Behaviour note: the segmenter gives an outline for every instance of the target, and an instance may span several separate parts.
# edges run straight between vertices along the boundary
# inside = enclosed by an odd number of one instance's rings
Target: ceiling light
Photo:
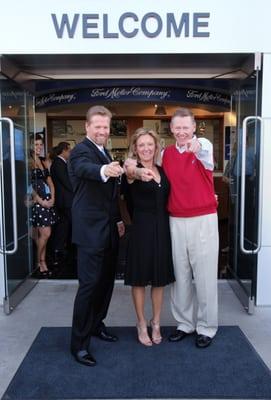
[[[155,115],[165,115],[167,114],[165,106],[159,105],[155,105]]]

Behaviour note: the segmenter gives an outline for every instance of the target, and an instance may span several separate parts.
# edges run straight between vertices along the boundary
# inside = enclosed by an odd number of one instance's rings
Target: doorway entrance
[[[242,147],[244,142],[247,149],[252,144],[254,161],[254,176],[252,193],[253,197],[253,206],[259,204],[260,181],[259,176],[260,144],[260,124],[257,119],[250,119],[247,129],[249,139],[246,143],[241,139],[244,130],[242,122],[247,117],[254,118],[260,115],[259,105],[261,83],[260,76],[260,71],[254,71],[254,55],[221,54],[172,55],[117,55],[112,58],[108,55],[69,55],[68,60],[63,56],[26,56],[9,56],[10,60],[20,66],[21,72],[17,75],[22,78],[27,76],[33,93],[38,96],[48,93],[53,97],[59,88],[65,90],[77,87],[101,87],[111,80],[111,85],[126,86],[131,83],[135,84],[140,81],[141,86],[161,84],[163,79],[163,87],[178,85],[182,87],[193,87],[197,89],[212,90],[219,88],[232,98],[231,114],[234,120],[229,125],[223,124],[220,137],[222,141],[223,153],[227,153],[228,159],[223,157],[223,164],[227,161],[230,169],[229,182],[230,229],[224,248],[230,248],[223,256],[225,260],[226,272],[230,274],[231,281],[243,294],[245,307],[251,311],[256,296],[257,262],[256,248],[260,220],[257,206],[253,215],[244,210],[249,209],[252,200],[247,196],[251,185],[245,182],[245,196],[242,189],[244,180],[247,181],[246,177],[242,180],[243,172],[246,165],[240,162],[234,162],[235,154],[238,161],[242,159]],[[54,116],[56,121],[61,119],[56,106],[55,111],[45,112],[45,123],[47,124],[48,142],[50,142],[50,125]],[[59,123],[54,125],[59,131],[67,128],[71,131],[70,123],[65,126]],[[62,116],[68,114],[67,105],[58,108]],[[232,186],[233,176],[235,169],[237,178],[234,192]],[[176,98],[175,107],[183,105],[189,106],[189,101],[184,104]],[[208,107],[202,101],[202,109],[208,112]],[[245,250],[239,242],[243,238]],[[77,105],[71,105],[70,109],[77,109]],[[31,243],[27,243],[27,250],[31,249]],[[248,91],[250,98],[250,102],[245,95]],[[219,173],[222,177],[224,164]],[[67,77],[77,78],[74,80],[67,80]],[[249,223],[249,219],[253,218],[253,223]],[[247,254],[246,249],[253,253]],[[244,271],[244,265],[249,265]],[[175,76],[178,68],[178,77]],[[248,227],[252,230],[249,234]],[[138,66],[135,71],[134,65]],[[235,163],[235,167],[230,168]],[[223,121],[223,112],[221,116]]]

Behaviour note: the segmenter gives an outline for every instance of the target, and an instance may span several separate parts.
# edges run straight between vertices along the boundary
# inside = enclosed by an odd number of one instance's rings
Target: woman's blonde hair
[[[137,142],[140,137],[146,135],[148,135],[152,137],[154,141],[155,145],[154,162],[154,164],[161,165],[161,151],[160,140],[158,135],[155,131],[141,127],[137,129],[130,139],[130,143],[128,157],[131,158],[138,159],[136,160],[140,161],[137,154],[136,149]]]
[[[34,153],[35,144],[37,141],[41,141],[44,147],[44,141],[42,136],[38,134],[35,134],[31,141],[31,148],[29,152],[30,157],[29,158],[29,165],[30,169],[36,168],[35,167],[35,151]]]

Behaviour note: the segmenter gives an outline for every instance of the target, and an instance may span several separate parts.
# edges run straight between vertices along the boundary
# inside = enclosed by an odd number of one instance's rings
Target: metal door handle
[[[258,220],[257,233],[258,243],[256,249],[251,250],[245,249],[244,240],[244,228],[245,220],[244,222],[245,214],[245,183],[246,161],[246,145],[247,127],[248,121],[255,120],[260,121],[261,125],[260,133],[262,132],[263,120],[260,116],[247,116],[243,121],[242,128],[242,148],[241,171],[241,186],[240,209],[240,248],[242,253],[251,255],[252,254],[257,254],[261,248],[262,242],[262,194],[263,192],[262,187],[263,165],[262,155],[263,151],[263,135],[260,134],[260,146],[259,169],[259,188],[258,211]]]
[[[11,174],[11,183],[12,205],[13,227],[13,238],[14,244],[12,250],[6,250],[6,248],[0,248],[0,253],[9,255],[13,254],[17,251],[18,247],[18,240],[17,219],[17,215],[16,192],[16,182],[15,159],[15,149],[14,130],[14,126],[13,122],[10,118],[2,117],[0,121],[7,122],[9,126],[10,148],[10,152]],[[2,181],[4,182],[3,160],[2,157],[3,153],[2,150],[2,146],[1,144],[0,155],[2,167]],[[3,197],[4,199],[4,192]],[[5,229],[5,227],[2,228]]]

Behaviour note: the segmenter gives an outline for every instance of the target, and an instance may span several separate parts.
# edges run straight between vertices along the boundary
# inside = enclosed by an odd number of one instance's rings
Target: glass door
[[[256,295],[257,263],[257,254],[260,249],[261,243],[260,227],[261,221],[261,195],[262,191],[261,184],[261,135],[262,125],[260,115],[260,104],[259,100],[261,95],[260,91],[261,83],[260,71],[256,70],[249,77],[240,83],[238,88],[232,96],[232,112],[236,117],[236,126],[232,129],[231,136],[231,150],[229,174],[230,190],[229,189],[230,203],[230,211],[229,234],[230,242],[229,251],[228,274],[230,283],[242,303],[249,313],[253,313]]]
[[[12,81],[2,76],[0,80],[0,165],[1,169],[0,178],[1,189],[0,202],[1,209],[0,250],[0,272],[1,286],[5,313],[9,314],[13,309],[35,284],[37,282],[31,277],[32,267],[32,240],[30,234],[29,218],[31,210],[28,197],[29,179],[28,157],[29,153],[29,133],[34,130],[34,104],[33,97]]]

